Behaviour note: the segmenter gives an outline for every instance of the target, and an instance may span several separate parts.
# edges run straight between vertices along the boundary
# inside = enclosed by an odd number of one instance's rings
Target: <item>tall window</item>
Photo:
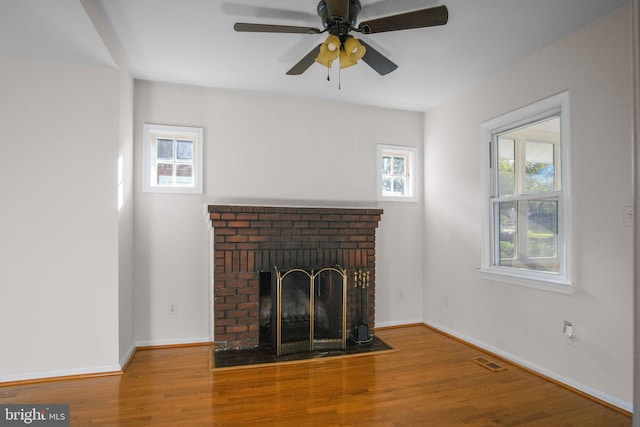
[[[490,201],[494,219],[494,265],[553,272],[559,272],[558,231],[558,219],[559,197],[561,188],[560,169],[560,119],[558,115],[516,129],[495,135],[496,154],[494,171],[496,184],[496,188]]]
[[[485,180],[483,184],[487,205],[483,249],[482,271],[496,278],[522,284],[547,287],[562,291],[570,291],[569,247],[570,243],[570,203],[568,183],[569,139],[569,93],[563,93],[493,120],[482,125],[482,143],[486,148]]]
[[[415,148],[386,145],[378,145],[378,200],[393,200],[412,201],[416,200],[415,177]]]
[[[145,124],[143,131],[143,145],[144,149],[143,162],[143,191],[148,192],[193,193],[202,194],[202,128],[183,127]]]

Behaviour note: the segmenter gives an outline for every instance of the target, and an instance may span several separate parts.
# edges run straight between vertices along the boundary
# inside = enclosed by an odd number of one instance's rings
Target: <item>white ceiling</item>
[[[423,111],[441,103],[492,74],[625,4],[629,0],[361,0],[363,8],[358,21],[444,4],[449,8],[449,21],[446,26],[358,36],[400,66],[388,76],[380,76],[363,62],[340,73],[341,88],[336,65],[331,71],[331,81],[327,83],[327,69],[316,63],[301,76],[288,76],[284,73],[327,35],[239,33],[233,31],[234,22],[250,22],[321,27],[314,0],[83,0],[0,0],[0,56],[111,67],[115,64],[82,5],[94,6],[114,33],[129,69],[135,78],[333,100],[359,104]]]

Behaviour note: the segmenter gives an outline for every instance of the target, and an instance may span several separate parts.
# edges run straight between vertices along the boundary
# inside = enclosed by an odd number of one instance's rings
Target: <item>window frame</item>
[[[143,192],[152,193],[183,194],[203,194],[203,128],[199,127],[193,127],[169,125],[149,124],[143,124]],[[156,144],[155,140],[163,138],[163,137],[178,140],[190,140],[193,142],[192,155],[192,161],[183,164],[191,164],[192,168],[193,184],[189,185],[180,185],[175,183],[166,185],[159,185],[154,183],[153,176],[157,161],[155,151]],[[174,159],[173,163],[175,168],[178,164]]]
[[[572,210],[571,193],[571,125],[570,92],[566,91],[481,123],[479,133],[480,161],[482,200],[481,265],[479,270],[483,278],[562,293],[569,293],[573,292],[571,248],[573,237],[571,223]],[[494,254],[496,249],[494,205],[497,195],[495,182],[497,174],[494,169],[497,165],[496,136],[510,130],[523,127],[556,115],[560,117],[559,167],[560,189],[553,192],[558,198],[558,257],[560,265],[558,273],[521,268],[496,265]],[[538,199],[540,194],[532,194],[523,197]],[[553,193],[542,193],[547,197]]]
[[[376,163],[377,169],[377,201],[383,201],[414,202],[418,200],[417,162],[417,148],[413,147],[395,145],[377,144],[377,159]],[[390,195],[384,193],[382,166],[384,157],[389,155],[397,157],[402,156],[406,158],[406,180],[407,191],[407,195]]]

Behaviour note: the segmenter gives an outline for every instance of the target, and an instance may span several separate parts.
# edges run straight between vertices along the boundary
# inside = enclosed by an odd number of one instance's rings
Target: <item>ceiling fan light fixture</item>
[[[340,68],[347,68],[356,64],[359,60],[363,58],[366,52],[366,49],[356,38],[350,37],[344,42],[343,49],[340,53]]]
[[[348,53],[344,51],[340,51],[340,68],[342,69],[350,67],[354,65],[358,62],[353,61],[350,57]]]
[[[340,50],[341,43],[340,38],[334,35],[330,35],[320,47],[320,51],[315,60],[315,61],[328,68],[332,68],[331,67],[332,62],[340,56],[341,48]]]

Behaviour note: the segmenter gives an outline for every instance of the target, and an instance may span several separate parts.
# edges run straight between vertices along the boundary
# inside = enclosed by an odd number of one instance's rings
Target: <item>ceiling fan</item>
[[[332,62],[336,59],[340,59],[340,68],[345,68],[355,64],[361,59],[381,75],[385,75],[395,70],[398,66],[365,42],[352,36],[351,32],[367,34],[444,25],[448,20],[448,9],[444,5],[401,14],[393,15],[362,22],[356,27],[357,18],[362,8],[360,0],[321,0],[317,7],[317,12],[321,19],[324,29],[309,27],[251,23],[236,23],[234,27],[235,31],[244,32],[317,34],[328,33],[327,41],[318,45],[288,71],[286,75],[299,75],[303,73],[316,61],[330,69]]]

